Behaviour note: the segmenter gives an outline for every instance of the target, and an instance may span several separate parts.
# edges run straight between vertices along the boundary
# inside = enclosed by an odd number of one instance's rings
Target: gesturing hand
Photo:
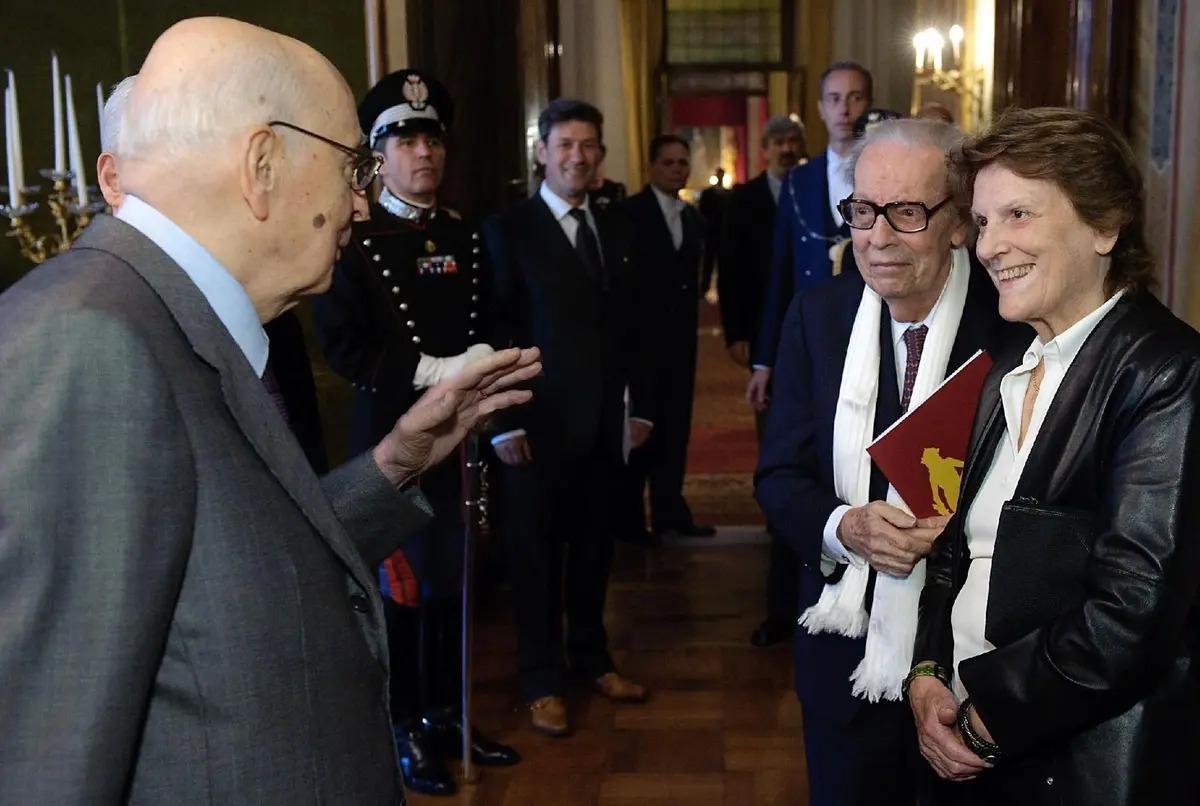
[[[925,676],[914,679],[909,690],[909,701],[916,723],[919,747],[923,756],[939,776],[948,780],[969,780],[988,768],[987,764],[968,748],[955,728],[957,720],[957,704],[951,691],[934,677]]]
[[[513,348],[495,353],[465,366],[460,373],[433,386],[398,420],[394,428],[374,449],[373,456],[384,475],[397,487],[444,459],[478,423],[492,413],[528,401],[532,392],[511,388],[541,373],[540,353],[536,348],[524,350]]]

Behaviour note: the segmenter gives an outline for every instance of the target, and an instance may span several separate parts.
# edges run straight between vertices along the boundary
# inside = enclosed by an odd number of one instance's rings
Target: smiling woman
[[[1200,696],[1193,656],[1200,630],[1192,605],[1200,578],[1200,548],[1192,537],[1200,526],[1200,503],[1192,492],[1200,481],[1200,337],[1148,293],[1152,267],[1143,230],[1143,185],[1133,154],[1114,126],[1093,113],[1057,108],[1012,111],[952,155],[952,173],[964,194],[973,194],[972,210],[979,229],[978,256],[999,290],[1001,316],[1033,325],[1038,335],[1025,352],[998,356],[985,386],[963,476],[959,513],[934,545],[929,564],[909,692],[923,754],[946,784],[941,802],[959,804],[1054,802],[1109,806],[1152,803],[1195,803],[1199,794],[1195,775],[1169,759],[1194,758],[1200,749]],[[956,730],[944,718],[957,711]]]

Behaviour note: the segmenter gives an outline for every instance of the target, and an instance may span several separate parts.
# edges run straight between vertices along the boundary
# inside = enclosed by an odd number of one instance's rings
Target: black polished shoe
[[[512,766],[520,762],[521,756],[514,748],[486,738],[477,730],[472,727],[471,748],[473,763],[482,766]],[[462,729],[461,722],[453,718],[427,719],[424,722],[426,734],[434,738],[436,750],[445,758],[462,759]]]
[[[792,637],[797,626],[790,622],[767,619],[753,632],[750,640],[753,645],[761,648],[770,646],[784,641]]]
[[[394,728],[398,751],[398,758],[406,789],[422,794],[433,796],[448,796],[456,793],[456,784],[448,769],[438,756],[432,745],[431,739],[420,726]]]

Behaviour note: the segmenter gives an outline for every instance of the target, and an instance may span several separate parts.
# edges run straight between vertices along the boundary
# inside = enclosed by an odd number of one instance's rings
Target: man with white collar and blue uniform
[[[769,383],[779,341],[780,330],[789,304],[795,294],[831,276],[831,248],[850,234],[838,209],[840,202],[850,195],[851,185],[845,174],[845,162],[855,139],[854,124],[872,103],[873,80],[869,70],[854,61],[838,61],[827,67],[820,77],[819,114],[828,131],[829,145],[824,153],[793,169],[786,178],[779,196],[772,253],[772,270],[764,298],[763,316],[751,361],[754,370],[746,392],[747,401],[758,411],[765,411]]]

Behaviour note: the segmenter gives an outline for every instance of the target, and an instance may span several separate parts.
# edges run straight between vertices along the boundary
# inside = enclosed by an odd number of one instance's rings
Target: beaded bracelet
[[[958,726],[964,742],[969,749],[987,763],[994,765],[1001,761],[1001,752],[999,746],[981,736],[971,723],[969,712],[971,705],[971,700],[968,696],[961,704],[958,711]]]

